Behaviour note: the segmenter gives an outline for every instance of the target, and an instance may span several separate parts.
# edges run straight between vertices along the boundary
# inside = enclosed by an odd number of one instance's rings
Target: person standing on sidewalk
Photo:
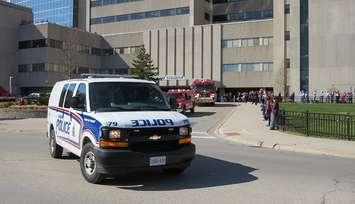
[[[275,130],[275,128],[278,129],[277,118],[278,118],[279,108],[279,99],[276,97],[275,97],[272,103],[271,108],[271,125],[270,130]]]
[[[266,108],[266,115],[265,113],[266,119],[268,121],[268,125],[266,126],[270,127],[271,123],[271,117],[272,105],[272,101],[270,96],[267,96],[266,100],[266,104],[264,105],[266,105],[265,110]]]

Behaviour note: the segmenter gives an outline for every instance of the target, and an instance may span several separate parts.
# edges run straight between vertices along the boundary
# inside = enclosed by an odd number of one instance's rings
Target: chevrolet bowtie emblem
[[[154,140],[154,141],[162,139],[161,138],[161,136],[155,135],[152,136],[151,137],[150,135],[149,140]]]

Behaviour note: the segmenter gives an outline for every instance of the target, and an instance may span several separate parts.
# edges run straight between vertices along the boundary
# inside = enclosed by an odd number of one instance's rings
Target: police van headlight
[[[180,127],[179,130],[179,136],[180,134],[179,143],[181,145],[186,145],[191,143],[191,127]]]
[[[180,127],[179,130],[179,135],[185,137],[186,136],[190,136],[190,127]]]
[[[119,129],[113,129],[106,127],[101,128],[102,134],[99,142],[100,148],[107,149],[126,148],[128,147],[128,142],[125,140],[123,140],[124,138],[122,131]]]
[[[113,129],[115,130],[110,130],[109,133],[109,139],[120,139],[121,137],[121,131],[117,129]]]
[[[122,135],[120,129],[110,129],[112,128],[103,127],[102,130],[102,138],[105,139],[120,139]]]

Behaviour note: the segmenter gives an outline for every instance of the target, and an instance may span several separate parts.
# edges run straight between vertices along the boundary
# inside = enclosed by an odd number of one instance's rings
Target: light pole
[[[12,95],[12,80],[14,77],[10,75],[9,80],[9,93],[11,97]]]

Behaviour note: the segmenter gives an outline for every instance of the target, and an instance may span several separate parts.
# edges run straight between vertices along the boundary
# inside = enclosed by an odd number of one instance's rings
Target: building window
[[[204,16],[205,16],[205,20],[210,21],[210,14],[209,13],[205,13]]]
[[[18,72],[31,72],[31,65],[29,64],[22,64],[18,65]]]
[[[268,46],[272,45],[272,43],[273,37],[260,37],[258,38],[249,38],[237,39],[233,39],[223,40],[222,43],[222,47],[225,48],[232,48],[247,47],[264,46]]]
[[[47,47],[47,44],[46,39],[41,39],[37,40],[33,40],[32,45],[33,48],[36,48]]]
[[[290,63],[291,65],[290,58],[286,58],[285,61],[285,68],[290,68],[291,67]]]
[[[25,49],[32,48],[32,41],[28,40],[30,41],[20,41],[19,44],[19,49]]]
[[[271,72],[273,68],[273,63],[269,62],[263,62],[259,63],[249,63],[231,64],[224,64],[222,67],[223,72]]]
[[[97,7],[109,5],[115,4],[128,3],[140,1],[143,1],[141,0],[91,0],[90,5],[92,7]]]
[[[309,8],[309,1],[307,0],[300,0],[300,90],[309,91]]]
[[[241,67],[240,65],[242,64],[224,64],[222,67],[223,72],[241,72]]]
[[[102,56],[102,50],[98,48],[92,47],[91,49],[91,53],[94,55]]]
[[[181,7],[179,8],[175,8],[160,10],[151,11],[134,13],[121,15],[113,16],[108,16],[95,18],[91,18],[90,21],[91,25],[108,23],[124,21],[133,20],[137,20],[151,18],[163,17],[170,16],[185,15],[190,13],[190,8],[188,7]]]
[[[32,72],[45,72],[46,71],[45,68],[45,63],[35,63],[37,64],[32,64]]]
[[[290,4],[285,4],[285,14],[290,14]]]
[[[290,39],[290,31],[285,31],[285,37],[284,35],[285,41],[289,41]]]
[[[213,18],[213,22],[215,23],[228,22],[241,21],[255,20],[272,18],[273,17],[273,13],[272,8],[271,10],[267,10],[249,11],[235,13],[231,13],[222,15],[214,15]]]
[[[55,40],[53,39],[49,39],[49,47],[59,49],[63,49],[63,41]]]

